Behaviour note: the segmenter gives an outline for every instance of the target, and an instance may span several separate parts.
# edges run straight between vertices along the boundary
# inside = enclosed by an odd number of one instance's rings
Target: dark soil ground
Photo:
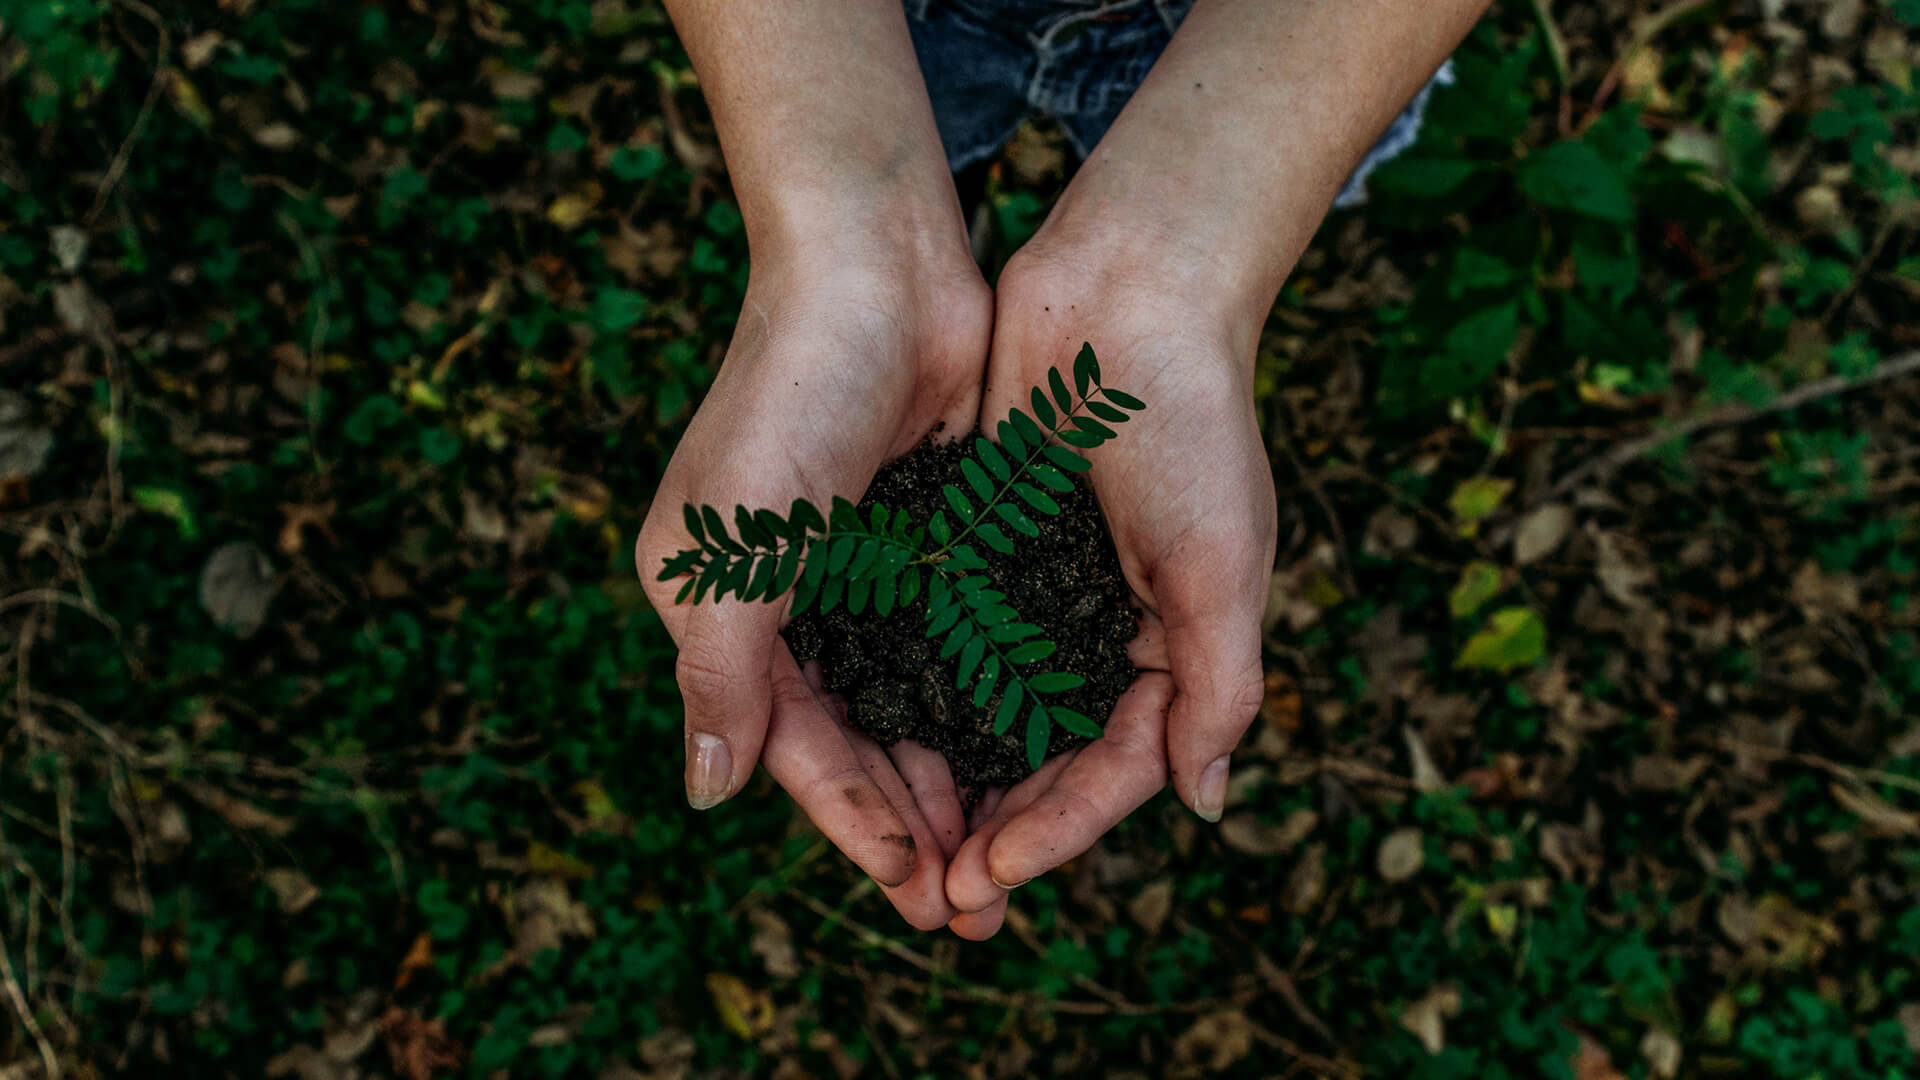
[[[908,737],[945,754],[957,783],[976,801],[985,787],[1015,783],[1029,775],[1021,723],[1004,736],[993,735],[992,717],[1001,697],[997,691],[981,710],[972,706],[971,692],[955,689],[958,660],[938,657],[938,641],[924,637],[925,604],[920,602],[887,615],[808,612],[791,622],[785,634],[798,659],[820,660],[825,688],[845,697],[848,723],[886,745]],[[976,544],[1011,605],[1059,646],[1058,652],[1034,668],[1078,673],[1087,679],[1085,686],[1047,698],[1103,723],[1135,673],[1125,648],[1137,631],[1138,619],[1106,525],[1090,488],[1078,481],[1074,493],[1057,496],[1063,513],[1055,517],[1036,516],[1039,537],[1016,536],[1015,554],[1003,555]],[[961,443],[927,443],[880,470],[860,506],[863,512],[876,501],[922,525],[944,504],[942,485],[960,482]],[[1085,741],[1055,726],[1049,748],[1050,756]]]

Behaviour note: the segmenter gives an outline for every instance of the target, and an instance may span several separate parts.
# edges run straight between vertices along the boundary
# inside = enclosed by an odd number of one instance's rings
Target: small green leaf
[[[1137,412],[1145,409],[1145,403],[1132,395],[1110,388],[1102,388],[1102,393],[1106,399],[1126,410]]]
[[[897,579],[893,573],[884,573],[873,579],[874,597],[874,610],[878,616],[885,617],[891,613],[895,604],[897,584]]]
[[[827,565],[827,573],[837,577],[844,574],[860,543],[859,537],[842,535],[834,538],[831,543]]]
[[[1092,414],[1111,423],[1117,424],[1126,422],[1129,418],[1125,412],[1098,400],[1089,400],[1086,405]]]
[[[1036,511],[1051,516],[1057,515],[1062,511],[1056,501],[1033,485],[1022,482],[1014,485],[1015,492],[1030,506]]]
[[[724,559],[714,559],[699,576],[694,598],[695,605],[700,603],[710,588],[718,588],[724,578],[728,564]],[[716,600],[720,594],[716,592]]]
[[[1050,734],[1050,717],[1045,707],[1036,701],[1028,719],[1026,738],[1027,757],[1030,768],[1037,770],[1044,759]]]
[[[975,686],[972,697],[973,706],[977,709],[984,708],[998,682],[1001,670],[1000,661],[997,656],[990,656],[986,658],[978,681]]]
[[[927,638],[935,638],[947,632],[964,612],[964,606],[958,603],[948,603],[941,606],[930,605],[930,621],[924,633]]]
[[[984,437],[974,439],[976,455],[994,477],[1003,483],[1012,480],[1012,469],[1000,450]]]
[[[1005,735],[1016,718],[1022,698],[1022,684],[1016,679],[1009,679],[1000,705],[995,715],[994,732],[996,736]]]
[[[1074,417],[1071,422],[1083,432],[1097,436],[1103,440],[1115,438],[1117,433],[1112,429],[1090,417]]]
[[[971,622],[961,619],[950,629],[939,653],[941,659],[949,659],[958,653],[973,636],[973,627]]]
[[[851,614],[858,615],[865,611],[872,591],[872,580],[867,578],[854,578],[849,581],[847,588],[847,602],[848,610]]]
[[[723,587],[732,591],[735,595],[745,599],[745,591],[749,585],[753,561],[749,558],[741,558],[734,563],[723,582]]]
[[[760,556],[754,568],[748,587],[740,598],[746,602],[768,595],[775,578],[780,558],[771,554]]]
[[[1013,608],[1004,604],[995,603],[983,608],[976,609],[974,615],[975,622],[984,627],[990,628],[1016,620],[1019,613]]]
[[[983,638],[974,635],[963,647],[960,654],[960,661],[955,685],[955,689],[965,689],[984,655],[988,642]]]
[[[1071,428],[1064,428],[1056,433],[1061,442],[1080,449],[1092,449],[1098,447],[1104,440],[1098,435]]]
[[[890,512],[883,504],[875,503],[870,510],[870,531],[878,536],[886,534],[890,520]]]
[[[990,627],[987,632],[988,637],[997,643],[1008,643],[1022,640],[1040,632],[1040,628],[1036,625],[1022,622],[1011,622]]]
[[[796,541],[790,541],[778,561],[777,570],[773,579],[771,588],[766,595],[766,599],[770,601],[787,592],[794,585],[799,569],[803,543]]]
[[[1044,448],[1045,455],[1052,463],[1069,472],[1085,472],[1091,468],[1091,463],[1084,457],[1059,445],[1051,445]]]
[[[898,591],[898,603],[903,607],[912,605],[922,592],[922,577],[917,567],[909,566],[899,574]]]
[[[1029,677],[1026,681],[1030,689],[1038,693],[1055,693],[1082,687],[1086,681],[1083,676],[1069,672],[1046,672]]]
[[[989,522],[982,522],[976,526],[975,532],[993,549],[1002,554],[1011,554],[1015,551],[1012,542],[998,526]]]
[[[790,527],[787,521],[769,509],[762,508],[754,511],[754,519],[761,529],[777,540],[792,540],[796,534]]]
[[[767,533],[751,512],[745,506],[735,505],[735,527],[741,540],[751,548],[773,547],[775,541],[772,534]]]
[[[956,544],[949,554],[948,564],[954,568],[963,571],[986,570],[987,564],[970,544]]]
[[[1504,671],[1533,664],[1544,655],[1546,646],[1546,628],[1539,615],[1528,607],[1509,607],[1494,612],[1484,627],[1468,640],[1455,662],[1456,667],[1462,668]]]
[[[668,581],[687,573],[700,568],[703,553],[698,550],[685,550],[677,553],[665,561],[663,569],[657,576],[657,581]]]
[[[994,506],[995,513],[1020,532],[1029,537],[1036,537],[1040,534],[1038,526],[1015,506],[1009,503],[999,503]]]
[[[1042,639],[1027,642],[1017,647],[1006,655],[1009,662],[1022,665],[1044,659],[1057,651],[1057,646],[1054,642]]]
[[[1470,538],[1477,535],[1480,524],[1495,511],[1515,485],[1512,480],[1500,477],[1477,475],[1462,481],[1449,499],[1448,505],[1454,514],[1462,537]]]
[[[864,532],[857,508],[854,504],[840,496],[833,496],[829,518],[834,532]]]
[[[1055,705],[1050,711],[1053,719],[1070,733],[1089,739],[1102,737],[1103,729],[1088,717],[1076,711]]]
[[[796,529],[796,535],[802,530],[819,533],[826,531],[826,523],[817,507],[803,499],[794,499],[787,521]]]
[[[1083,398],[1087,395],[1089,387],[1100,383],[1100,373],[1098,363],[1090,343],[1084,343],[1076,356],[1074,367],[1076,383]]]
[[[705,531],[699,513],[691,503],[683,505],[683,512],[686,529],[692,537],[696,545],[703,545],[705,540]]]
[[[1026,450],[1019,456],[1027,457],[1046,442],[1046,436],[1034,419],[1022,410],[1015,408],[1010,411],[1009,417],[1021,440],[1027,444]]]
[[[957,516],[970,524],[975,520],[975,512],[973,507],[959,487],[951,484],[945,484],[943,490],[946,500]]]
[[[928,525],[929,532],[937,543],[944,545],[951,540],[951,530],[943,511],[936,511]]]
[[[835,575],[827,578],[821,590],[820,597],[820,609],[823,613],[832,611],[841,601],[847,584],[846,577]]]
[[[828,540],[815,538],[806,542],[804,559],[805,567],[802,573],[802,583],[810,589],[817,590],[826,574],[830,560]]]
[[[869,570],[874,564],[881,550],[880,541],[869,539],[860,543],[847,569],[848,576],[857,580],[866,579]]]
[[[1449,608],[1454,617],[1463,618],[1471,615],[1501,590],[1504,578],[1501,569],[1493,563],[1481,560],[1469,564],[1463,571],[1456,585],[1449,595]]]
[[[724,523],[717,510],[711,506],[701,506],[701,514],[706,526],[708,545],[733,554],[744,554],[746,549],[732,539],[727,532]]]
[[[685,602],[687,598],[697,584],[697,578],[689,576],[679,590],[674,601],[675,605]]]
[[[1048,372],[1048,382],[1053,395],[1053,400],[1063,415],[1071,413],[1073,409],[1073,396],[1069,391],[1063,378],[1057,368],[1050,368]]]
[[[1042,427],[1049,430],[1054,428],[1057,418],[1054,410],[1039,387],[1031,389],[1031,403],[1033,407],[1034,413]]]
[[[1003,420],[998,422],[996,431],[1000,442],[1006,453],[1017,459],[1026,457],[1026,449],[1024,441],[1011,422]]]
[[[983,504],[991,502],[995,494],[994,486],[980,466],[972,458],[963,458],[960,462],[960,467],[963,477]]]
[[[1028,472],[1053,491],[1064,494],[1074,491],[1073,483],[1057,469],[1047,464],[1037,462],[1029,466]]]

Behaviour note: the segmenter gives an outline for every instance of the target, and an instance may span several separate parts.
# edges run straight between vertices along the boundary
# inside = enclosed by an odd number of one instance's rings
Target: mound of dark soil
[[[1006,736],[993,735],[992,719],[1001,695],[996,691],[983,708],[974,708],[970,691],[956,690],[958,658],[940,659],[938,640],[925,637],[925,599],[880,618],[871,609],[856,617],[840,607],[824,615],[812,610],[792,621],[784,634],[799,660],[819,660],[826,688],[847,700],[849,724],[887,745],[908,737],[944,754],[958,784],[976,798],[985,787],[1012,784],[1029,775],[1024,736],[1025,711]],[[1073,672],[1087,679],[1084,686],[1045,698],[1104,723],[1119,696],[1136,675],[1125,648],[1137,631],[1138,619],[1108,531],[1092,491],[1077,478],[1073,493],[1055,495],[1063,512],[1055,517],[1032,515],[1041,532],[1037,538],[1012,534],[1016,552],[1007,556],[976,543],[1006,601],[1060,647],[1050,658],[1029,668]],[[876,501],[922,525],[945,506],[943,484],[965,484],[958,465],[965,453],[957,443],[927,443],[881,469],[860,505],[863,513]],[[1055,724],[1048,750],[1049,756],[1085,741]]]

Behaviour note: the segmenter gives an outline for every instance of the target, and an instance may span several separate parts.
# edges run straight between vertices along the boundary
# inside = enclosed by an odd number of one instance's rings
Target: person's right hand
[[[883,463],[910,450],[931,432],[966,433],[974,424],[992,324],[992,296],[966,251],[955,213],[956,244],[927,245],[873,238],[835,248],[814,244],[792,253],[756,251],[738,326],[719,374],[672,458],[636,543],[636,562],[647,593],[680,650],[676,673],[685,705],[687,798],[695,809],[711,808],[741,790],[759,760],[834,844],[880,884],[908,922],[924,930],[939,927],[955,916],[944,891],[945,863],[964,836],[957,803],[946,806],[953,783],[939,754],[902,743],[890,755],[871,740],[844,728],[813,690],[779,634],[788,605],[736,599],[674,604],[681,581],[657,581],[666,558],[694,545],[683,524],[682,505],[712,504],[731,523],[735,504],[784,510],[800,496],[824,509],[836,495],[856,501]]]

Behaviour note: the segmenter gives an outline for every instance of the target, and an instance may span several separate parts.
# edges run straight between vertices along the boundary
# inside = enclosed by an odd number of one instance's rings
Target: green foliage
[[[717,508],[684,506],[684,527],[697,546],[672,555],[657,576],[662,582],[684,578],[675,603],[736,598],[771,603],[791,593],[791,612],[830,611],[843,604],[850,613],[884,616],[925,599],[925,636],[940,641],[939,658],[957,662],[956,690],[971,690],[974,707],[992,712],[995,734],[1006,734],[1025,711],[1024,732],[1030,767],[1039,768],[1055,722],[1080,737],[1098,737],[1100,725],[1082,714],[1043,698],[1082,686],[1085,678],[1071,672],[1029,671],[1058,648],[1008,603],[971,538],[1006,556],[1018,550],[1016,536],[1037,537],[1040,529],[1021,504],[1046,517],[1061,513],[1049,492],[1071,491],[1070,475],[1092,467],[1081,453],[1117,436],[1113,427],[1146,406],[1130,394],[1104,386],[1092,345],[1084,343],[1074,362],[1072,390],[1057,368],[1049,369],[1046,387],[1031,388],[1032,413],[1016,407],[996,426],[999,444],[979,436],[959,465],[965,485],[945,484],[942,494],[955,520],[939,509],[922,526],[876,502],[864,520],[854,504],[836,495],[826,515],[806,499],[796,499],[785,517],[772,510],[734,507],[732,534]]]

